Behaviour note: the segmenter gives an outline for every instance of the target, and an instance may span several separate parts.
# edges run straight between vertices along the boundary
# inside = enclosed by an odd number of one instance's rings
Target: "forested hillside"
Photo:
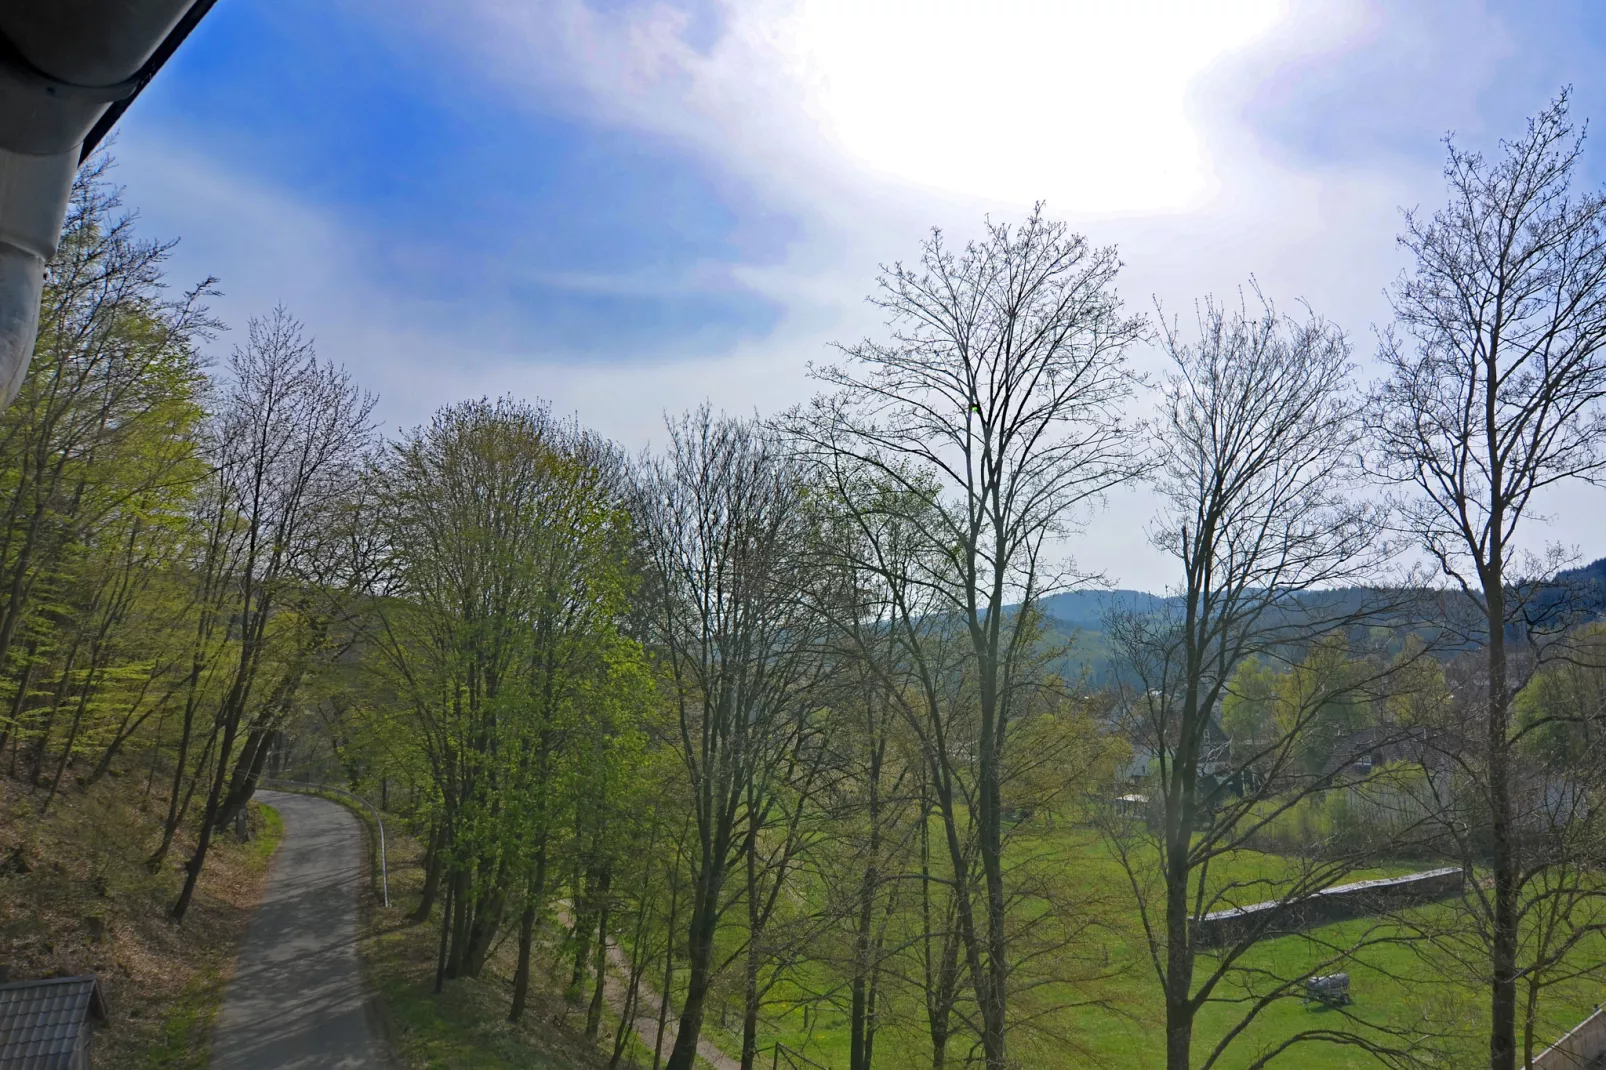
[[[1087,674],[1090,682],[1101,687],[1114,683],[1122,668],[1110,646],[1106,631],[1129,614],[1173,611],[1178,603],[1160,594],[1116,589],[1060,592],[1041,599],[1039,606],[1045,620],[1045,642],[1065,652],[1057,671],[1068,679]],[[1539,577],[1530,598],[1538,605],[1552,608],[1573,624],[1606,616],[1606,557],[1581,567],[1565,569],[1549,578]],[[1402,598],[1399,618],[1392,623],[1399,644],[1412,634],[1443,649],[1475,646],[1438,633],[1433,620],[1422,620],[1416,600]],[[1342,601],[1353,610],[1364,605],[1376,592],[1357,589],[1346,591],[1320,591],[1311,597],[1330,606]],[[1521,641],[1521,629],[1512,628],[1512,639]]]

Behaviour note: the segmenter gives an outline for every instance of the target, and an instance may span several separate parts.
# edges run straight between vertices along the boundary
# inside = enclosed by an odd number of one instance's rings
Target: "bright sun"
[[[1188,110],[1189,84],[1209,67],[1268,32],[1286,12],[1278,0],[804,0],[785,36],[804,81],[809,108],[846,154],[868,168],[921,185],[1002,201],[1023,202],[1046,196],[1077,214],[1185,209],[1210,195],[1212,171]]]

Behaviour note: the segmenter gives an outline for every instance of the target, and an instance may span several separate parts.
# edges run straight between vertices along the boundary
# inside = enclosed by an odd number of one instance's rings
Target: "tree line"
[[[63,791],[118,775],[161,819],[152,870],[186,859],[172,918],[182,922],[213,838],[231,828],[264,775],[322,764],[408,820],[427,847],[415,922],[438,927],[435,985],[482,974],[505,938],[513,941],[509,1019],[522,1018],[545,947],[594,1039],[611,1017],[615,1064],[631,1049],[627,1024],[660,993],[657,1066],[690,1070],[711,1031],[752,1069],[779,1014],[843,1018],[851,1070],[903,1064],[1021,1066],[1081,1046],[1074,1015],[1132,1013],[1102,996],[1112,978],[1139,978],[1162,1008],[1166,1067],[1266,1066],[1303,1044],[1352,1044],[1389,1066],[1443,1065],[1448,1032],[1347,1010],[1268,1042],[1256,1023],[1385,944],[1427,948],[1485,988],[1481,1044],[1497,1070],[1532,1059],[1547,992],[1603,970],[1602,723],[1606,645],[1589,599],[1557,582],[1565,555],[1534,555],[1536,494],[1601,475],[1606,363],[1606,197],[1579,189],[1581,143],[1563,95],[1488,159],[1450,145],[1445,209],[1408,216],[1374,385],[1360,382],[1349,334],[1304,305],[1289,314],[1252,286],[1233,303],[1203,298],[1192,321],[1133,314],[1118,296],[1119,257],[1037,210],[957,248],[934,230],[913,261],[884,268],[873,297],[887,328],[812,369],[817,395],[772,419],[729,417],[706,406],[667,418],[663,445],[637,456],[543,404],[508,398],[458,402],[393,438],[377,434],[373,399],[316,349],[284,308],[252,321],[225,361],[208,364],[210,280],[173,298],[162,273],[169,246],[139,238],[98,161],[81,173],[46,292],[35,360],[16,402],[1,415],[0,759],[47,813]],[[1094,688],[1041,602],[1104,581],[1077,569],[1073,550],[1112,490],[1140,483],[1159,504],[1146,533],[1171,567],[1169,599],[1107,620],[1115,683]],[[1389,914],[1280,969],[1254,953],[1321,890],[1399,859],[1435,860],[1467,875],[1455,910]],[[1206,913],[1271,902],[1222,948],[1200,942]],[[623,956],[624,1008],[606,1004],[610,955]],[[1154,377],[1133,367],[1145,345],[1166,358]]]

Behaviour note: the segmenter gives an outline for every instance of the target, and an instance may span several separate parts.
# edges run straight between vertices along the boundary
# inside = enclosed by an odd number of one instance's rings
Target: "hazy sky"
[[[1487,149],[1570,83],[1576,118],[1606,121],[1606,5],[1590,2],[1435,0],[744,0],[223,0],[121,124],[116,175],[149,235],[183,239],[172,264],[176,283],[215,273],[226,294],[214,307],[234,326],[282,301],[371,390],[387,428],[419,422],[441,403],[488,393],[542,397],[634,448],[661,439],[662,413],[710,399],[727,410],[773,412],[807,396],[806,364],[880,326],[865,302],[880,263],[914,256],[927,227],[972,236],[983,218],[1016,219],[1038,197],[1097,244],[1117,243],[1126,264],[1120,288],[1132,307],[1189,313],[1202,294],[1231,295],[1252,276],[1279,305],[1303,300],[1347,329],[1364,368],[1388,311],[1382,290],[1403,266],[1394,242],[1403,208],[1442,200],[1443,135]],[[1072,548],[1079,562],[1126,586],[1161,589],[1168,574],[1143,537],[1150,505],[1141,494],[1118,494]],[[1585,488],[1560,497],[1532,541],[1560,541],[1589,559],[1606,554],[1606,491]],[[1593,182],[1606,175],[1605,143],[1589,154]]]

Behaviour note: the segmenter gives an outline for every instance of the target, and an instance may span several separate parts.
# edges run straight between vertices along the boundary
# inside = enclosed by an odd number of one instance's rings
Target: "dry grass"
[[[143,799],[143,785],[113,776],[85,791],[75,787],[56,799],[46,819],[37,817],[42,793],[16,781],[0,778],[0,961],[11,980],[92,973],[99,976],[111,1008],[112,1024],[97,1040],[96,1066],[114,1070],[205,1067],[212,1019],[281,831],[276,813],[252,807],[252,841],[240,845],[231,835],[215,838],[192,906],[181,928],[168,920],[167,910],[178,894],[190,840],[176,842],[167,862],[154,874],[143,864],[160,839],[161,801]]]

